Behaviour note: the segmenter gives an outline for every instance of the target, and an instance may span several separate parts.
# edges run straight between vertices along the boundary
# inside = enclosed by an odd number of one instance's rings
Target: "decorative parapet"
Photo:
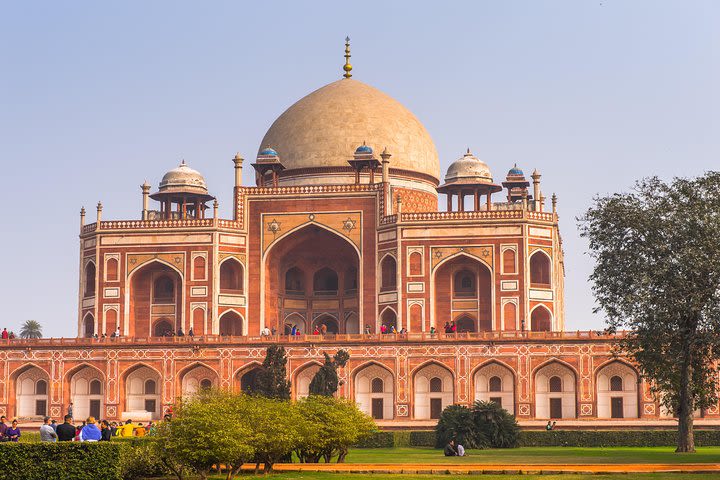
[[[520,210],[492,210],[490,211],[447,212],[402,212],[400,221],[405,222],[423,222],[446,221],[471,220],[494,220],[517,219],[526,219],[550,222],[555,221],[555,214],[551,213],[526,211]],[[398,220],[397,215],[384,216],[379,223],[382,225],[397,223]]]
[[[377,183],[373,184],[360,184],[338,185],[312,185],[296,186],[274,187],[243,187],[240,192],[245,195],[306,195],[328,193],[374,192],[382,189],[382,183]]]
[[[82,227],[82,234],[89,233],[100,230],[125,230],[148,229],[196,228],[206,228],[214,226],[214,219],[210,218],[204,219],[165,220],[133,220],[103,221],[96,223],[87,224]],[[217,226],[224,228],[239,228],[239,223],[231,220],[223,220],[221,219],[217,221]]]

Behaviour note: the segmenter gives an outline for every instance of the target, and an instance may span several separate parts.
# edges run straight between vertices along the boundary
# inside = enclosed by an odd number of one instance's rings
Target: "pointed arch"
[[[309,221],[288,231],[276,238],[267,248],[263,254],[263,264],[272,249],[283,239],[294,233],[310,226],[315,226],[323,229],[333,234],[351,245],[356,252],[359,259],[361,256],[361,252],[357,245],[356,245],[349,239],[340,232],[320,223],[313,221]]]
[[[91,363],[83,362],[65,372],[63,376],[63,405],[67,405],[73,402],[73,413],[77,418],[82,419],[89,416],[102,417],[104,410],[104,405],[106,382],[106,377],[104,372],[99,368]],[[94,380],[98,380],[100,384],[100,392],[93,392],[91,386]]]
[[[83,317],[82,324],[82,337],[91,337],[97,332],[96,326],[95,317],[91,311],[87,311]]]
[[[153,322],[152,307],[155,301],[155,284],[157,279],[166,276],[173,281],[172,301],[168,302],[168,299],[163,299],[162,304],[173,305],[173,313],[166,315],[173,325],[173,332],[183,327],[185,318],[183,306],[185,302],[185,277],[182,271],[169,262],[159,258],[151,258],[132,269],[127,278],[127,292],[125,296],[124,327],[124,335],[139,337],[148,337],[152,335]]]
[[[532,308],[530,312],[530,331],[553,331],[553,322],[554,316],[548,307],[541,303]]]
[[[332,268],[337,272],[341,272],[336,264],[340,262],[346,267],[352,264],[357,267],[359,284],[352,296],[357,299],[357,305],[363,306],[363,267],[361,246],[354,243],[349,237],[334,229],[314,221],[310,221],[289,230],[278,237],[264,250],[261,257],[260,278],[260,289],[263,293],[260,298],[260,329],[272,325],[278,324],[284,315],[284,305],[283,296],[287,293],[283,287],[282,273],[287,267],[300,266],[307,272],[312,271],[309,265],[297,261],[297,255],[290,255],[289,249],[318,253],[318,245],[333,245]],[[311,278],[305,278],[304,292],[291,292],[295,297],[312,295],[309,283]],[[341,303],[345,293],[345,289],[338,289],[336,296]],[[310,324],[311,318],[307,318],[306,325],[309,331],[312,328]],[[363,309],[359,308],[360,323],[362,323]],[[317,242],[310,242],[309,233]]]
[[[474,399],[484,401],[492,401],[498,404],[512,414],[515,412],[515,397],[516,373],[512,367],[505,363],[493,359],[482,363],[473,370],[470,377],[473,383]],[[493,388],[499,384],[499,388]]]
[[[89,259],[85,264],[83,269],[84,283],[83,295],[85,298],[94,297],[96,294],[97,268],[96,263],[94,259]]]
[[[291,375],[291,382],[293,398],[298,399],[309,396],[309,387],[313,377],[322,366],[322,363],[316,360],[311,360],[294,369]]]
[[[248,327],[242,314],[233,308],[229,308],[221,313],[218,318],[218,322],[219,334],[222,335],[236,336],[247,335],[247,329]]]
[[[639,406],[641,402],[641,376],[635,366],[619,358],[615,358],[607,361],[598,366],[594,371],[597,405],[597,418],[639,418]]]
[[[531,375],[535,393],[535,418],[577,418],[577,397],[579,376],[577,371],[571,364],[554,357],[535,367]]]
[[[472,313],[476,320],[476,331],[492,331],[495,326],[495,283],[493,279],[493,269],[486,261],[465,251],[461,251],[447,257],[440,261],[432,270],[430,279],[431,285],[430,307],[431,323],[440,330],[444,324],[463,312]],[[454,287],[456,272],[471,271],[475,279],[472,295],[458,297],[455,293]],[[465,303],[476,302],[476,306],[471,309],[454,309],[455,300],[461,301]]]
[[[352,391],[355,401],[361,410],[376,420],[388,420],[394,417],[395,404],[394,399],[395,389],[393,372],[385,365],[375,361],[367,361],[350,371]]]
[[[298,312],[291,312],[286,315],[283,321],[283,333],[286,335],[290,335],[292,331],[293,326],[300,329],[301,333],[308,333],[307,325],[305,316]]]
[[[34,363],[29,363],[18,368],[13,371],[10,376],[10,387],[11,389],[9,397],[15,401],[15,416],[22,417],[40,417],[47,415],[50,398],[51,377],[49,373],[38,365]],[[44,394],[42,388],[43,383],[45,387]]]
[[[530,285],[542,288],[550,288],[552,284],[552,258],[542,249],[537,249],[529,255],[528,263],[530,276]]]
[[[240,260],[232,256],[230,256],[222,260],[219,265],[220,283],[220,291],[229,294],[244,294],[244,284],[245,270],[244,266]]]
[[[251,393],[257,388],[257,374],[262,367],[262,363],[255,361],[251,361],[238,369],[233,376],[234,389],[238,392]]]
[[[437,419],[445,408],[454,402],[455,384],[455,376],[453,371],[445,365],[434,360],[430,360],[421,364],[412,370],[411,374],[414,405],[414,419]]]
[[[395,327],[396,331],[399,331],[398,318],[397,311],[393,307],[388,305],[382,310],[379,316],[381,326],[384,325],[387,329],[387,333],[391,333],[391,328]]]
[[[220,382],[219,376],[216,370],[205,363],[200,361],[193,361],[177,372],[176,376],[179,380],[176,384],[177,391],[176,396],[180,397],[193,395],[202,389],[204,380],[209,380],[212,387],[218,387]]]
[[[379,282],[381,292],[386,291],[392,291],[397,289],[397,257],[390,252],[386,252],[381,258],[379,262],[379,271],[380,275]]]

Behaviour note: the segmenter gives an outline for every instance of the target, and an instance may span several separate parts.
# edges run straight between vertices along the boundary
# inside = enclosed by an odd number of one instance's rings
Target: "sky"
[[[146,180],[156,187],[163,174],[184,159],[205,175],[211,192],[219,197],[221,217],[231,217],[234,153],[252,160],[267,128],[287,107],[308,93],[341,77],[345,35],[352,37],[353,77],[376,87],[400,101],[422,121],[434,139],[443,171],[468,148],[489,165],[497,181],[516,163],[527,172],[540,170],[544,194],[557,193],[566,268],[566,329],[602,329],[603,315],[593,313],[594,302],[588,278],[593,266],[575,219],[589,207],[594,196],[627,190],[642,176],[695,176],[720,167],[720,1],[481,1],[243,2],[129,1],[13,2],[0,0],[0,177],[7,216],[0,231],[0,326],[18,331],[25,319],[39,320],[46,336],[77,336],[79,208],[86,206],[89,222],[94,221],[96,202],[103,201],[103,219],[137,219],[141,208],[140,185]],[[252,169],[244,168],[246,186],[252,184]]]

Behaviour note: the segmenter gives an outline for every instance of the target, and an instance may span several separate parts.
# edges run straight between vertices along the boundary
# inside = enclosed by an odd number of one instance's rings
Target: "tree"
[[[163,423],[157,433],[157,454],[165,459],[165,464],[181,479],[184,465],[188,467],[205,479],[215,465],[225,465],[227,469],[227,479],[233,479],[244,463],[253,459],[256,452],[250,440],[254,428],[258,428],[250,414],[256,410],[253,398],[218,390],[203,390],[190,399],[180,402],[172,421]]]
[[[332,359],[327,353],[324,353],[325,361],[324,365],[320,368],[311,381],[309,387],[309,391],[311,395],[333,396],[337,392],[338,388],[342,383],[339,381],[337,371],[338,367],[344,367],[349,359],[349,353],[345,350],[339,350]]]
[[[299,444],[295,452],[302,463],[316,463],[322,458],[328,464],[333,457],[337,457],[337,463],[343,463],[350,447],[375,432],[377,428],[373,420],[359,409],[355,403],[349,400],[325,396],[311,396],[298,402],[296,407],[302,419]]]
[[[290,383],[287,379],[286,367],[287,361],[285,350],[283,346],[279,345],[271,345],[267,350],[265,359],[261,369],[257,377],[257,388],[254,393],[270,398],[289,400],[291,392],[290,387]]]
[[[247,397],[251,408],[246,411],[245,418],[251,427],[251,431],[246,440],[255,450],[254,459],[256,463],[256,472],[260,463],[264,463],[264,473],[270,473],[274,464],[285,459],[289,459],[292,451],[296,449],[300,441],[300,425],[302,421],[297,410],[289,401],[260,397]]]
[[[30,339],[37,339],[42,338],[42,327],[40,323],[34,320],[28,320],[23,323],[21,328],[20,335],[21,338]]]
[[[609,330],[628,329],[618,340],[617,350],[633,358],[644,377],[651,382],[651,389],[664,405],[679,417],[677,452],[694,452],[693,415],[694,408],[706,408],[717,401],[716,391],[717,367],[720,350],[720,172],[710,172],[695,179],[676,178],[668,184],[654,177],[638,181],[631,192],[595,198],[593,206],[579,219],[582,236],[588,239],[590,252],[596,263],[590,278],[598,306],[596,310],[606,313]]]

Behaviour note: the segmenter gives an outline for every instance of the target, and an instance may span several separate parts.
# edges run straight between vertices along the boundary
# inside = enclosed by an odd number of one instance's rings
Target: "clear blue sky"
[[[17,330],[25,319],[41,321],[47,336],[75,336],[76,330],[78,259],[78,210],[85,205],[93,222],[97,200],[104,201],[104,219],[137,219],[141,207],[140,184],[146,179],[156,186],[163,173],[183,159],[204,173],[225,217],[230,216],[233,173],[231,158],[237,150],[252,159],[266,129],[286,107],[309,92],[340,77],[344,36],[352,37],[354,76],[397,98],[422,120],[436,142],[444,169],[468,147],[490,165],[497,180],[516,162],[528,172],[537,167],[543,175],[543,191],[558,194],[566,261],[566,316],[568,329],[602,328],[602,318],[592,315],[593,299],[587,279],[592,267],[574,220],[590,203],[593,195],[628,189],[637,177],[695,175],[720,167],[720,57],[720,1],[596,1],[395,2],[262,2],[98,1],[47,2],[29,1],[0,2],[0,35],[3,68],[0,77],[0,161],[5,217],[0,238],[0,325]],[[247,167],[245,184],[253,180]]]

